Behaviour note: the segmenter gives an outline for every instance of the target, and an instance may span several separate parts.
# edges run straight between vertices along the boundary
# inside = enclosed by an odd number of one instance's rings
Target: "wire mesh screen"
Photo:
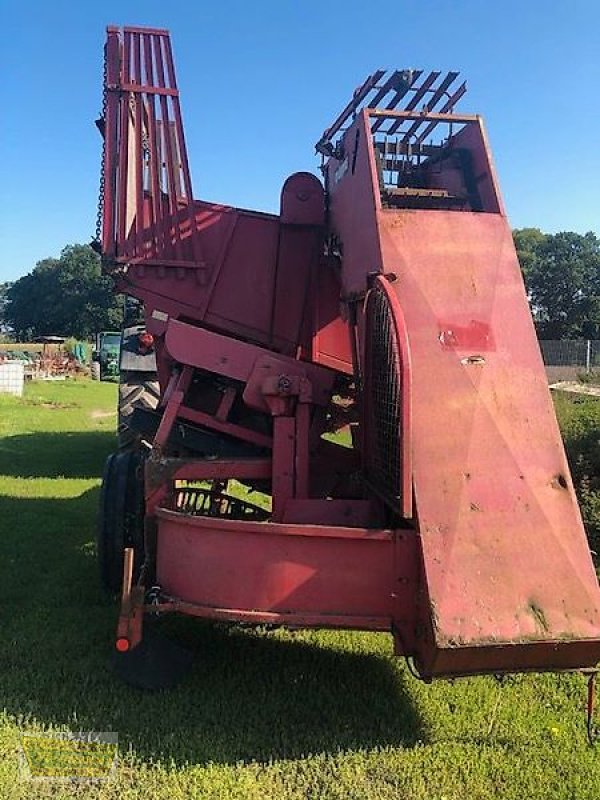
[[[367,419],[367,438],[365,445],[366,476],[373,489],[392,507],[398,509],[401,501],[402,471],[401,441],[402,433],[402,389],[400,369],[400,355],[392,313],[388,300],[383,290],[376,286],[369,294],[367,306],[366,374],[365,389],[365,400]]]

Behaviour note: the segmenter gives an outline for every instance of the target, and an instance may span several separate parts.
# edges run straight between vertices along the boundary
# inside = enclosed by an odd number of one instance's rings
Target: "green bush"
[[[583,370],[577,373],[577,380],[581,383],[588,385],[600,385],[600,371],[597,369],[593,369],[589,371]]]
[[[596,563],[600,565],[600,398],[554,393],[554,400],[573,480],[578,497],[591,548],[596,558]]]

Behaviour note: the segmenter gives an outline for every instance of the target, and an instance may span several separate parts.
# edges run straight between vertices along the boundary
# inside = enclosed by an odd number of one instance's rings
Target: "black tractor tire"
[[[90,371],[91,379],[95,381],[101,381],[101,367],[99,361],[91,361]]]
[[[155,373],[149,372],[122,371],[120,377],[118,407],[118,447],[122,450],[136,446],[139,437],[129,424],[131,416],[136,406],[154,410],[158,406],[160,395],[160,387]]]
[[[121,589],[123,574],[124,551],[126,547],[132,547],[134,551],[134,582],[137,578],[144,562],[144,504],[143,457],[139,452],[132,450],[110,454],[105,464],[101,489],[97,536],[97,555],[100,571],[101,583],[108,592],[117,593]]]

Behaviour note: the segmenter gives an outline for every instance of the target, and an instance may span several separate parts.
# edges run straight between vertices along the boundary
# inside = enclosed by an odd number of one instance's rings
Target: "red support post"
[[[296,429],[294,417],[286,416],[276,416],[273,420],[274,434],[273,438],[272,477],[273,521],[283,521],[287,501],[294,497],[295,485],[295,439]]]
[[[170,432],[175,421],[190,383],[193,373],[193,369],[186,365],[182,370],[175,386],[168,400],[160,423],[153,442],[154,446],[162,447],[167,442]]]

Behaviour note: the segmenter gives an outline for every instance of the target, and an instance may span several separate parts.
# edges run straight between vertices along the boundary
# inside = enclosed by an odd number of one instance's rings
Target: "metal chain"
[[[95,241],[99,246],[101,243],[105,184],[104,168],[106,148],[106,129],[103,134],[100,174],[99,190],[97,211],[95,237]],[[101,118],[106,124],[107,98],[107,60],[106,49],[104,53],[103,72],[103,89]]]

